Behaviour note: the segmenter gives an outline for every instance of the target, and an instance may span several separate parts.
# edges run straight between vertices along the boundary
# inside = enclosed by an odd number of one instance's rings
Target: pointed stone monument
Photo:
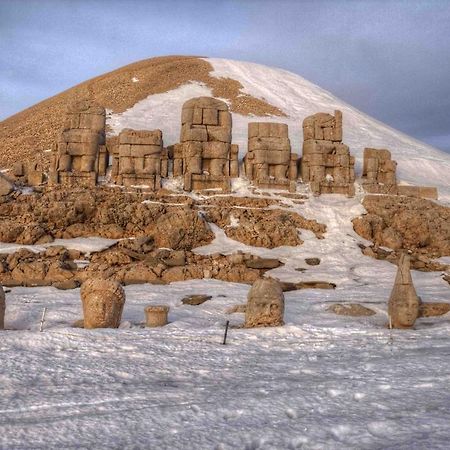
[[[402,253],[399,258],[396,279],[388,303],[388,312],[390,320],[390,327],[403,329],[412,327],[419,315],[420,300],[414,287],[410,271],[410,259],[409,255]]]

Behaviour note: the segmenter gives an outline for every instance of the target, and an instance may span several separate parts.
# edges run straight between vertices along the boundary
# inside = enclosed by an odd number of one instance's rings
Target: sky
[[[135,0],[38,0],[0,0],[0,120],[90,78],[142,59],[165,55],[193,55],[236,59],[278,67],[294,72],[334,94],[369,115],[420,140],[450,153],[450,0],[363,1],[350,0],[316,1],[286,0]]]

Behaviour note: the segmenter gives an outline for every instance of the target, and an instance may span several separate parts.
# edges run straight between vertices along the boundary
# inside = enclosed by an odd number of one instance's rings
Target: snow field
[[[248,247],[242,249],[263,256],[279,257],[286,265],[267,273],[287,281],[319,280],[336,282],[336,290],[303,290],[286,293],[285,327],[243,330],[244,314],[225,314],[230,306],[244,303],[250,286],[205,279],[161,285],[134,285],[125,287],[127,298],[119,330],[86,330],[70,327],[82,314],[79,290],[59,291],[52,287],[14,288],[7,295],[6,331],[1,333],[0,398],[0,448],[57,449],[61,448],[272,449],[448,448],[450,413],[450,323],[447,316],[418,320],[415,331],[387,330],[386,302],[395,276],[395,266],[363,256],[356,244],[362,240],[353,232],[350,219],[363,211],[359,199],[340,196],[320,196],[299,205],[283,198],[288,209],[327,224],[327,232],[322,240],[300,230],[304,244],[299,247],[283,247],[271,250]],[[424,301],[449,301],[449,287],[437,273],[412,272],[417,291]],[[145,305],[162,303],[171,306],[168,326],[157,329],[142,328]],[[337,302],[359,302],[377,311],[375,316],[354,318],[338,316],[326,311],[328,304]],[[216,241],[195,251],[202,254],[242,247],[215,228]],[[181,305],[182,297],[192,294],[209,294],[214,297],[200,306]],[[43,333],[38,332],[42,308],[49,308]],[[322,258],[320,266],[306,266],[304,258],[314,256]],[[221,345],[226,319],[231,321],[227,345]],[[294,271],[298,267],[307,268],[305,272]]]

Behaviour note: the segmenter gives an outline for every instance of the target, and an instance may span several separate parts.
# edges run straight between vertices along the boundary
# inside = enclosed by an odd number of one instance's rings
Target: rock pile
[[[252,181],[257,187],[271,189],[285,189],[295,193],[296,190],[296,181],[298,177],[298,155],[291,152],[291,146],[288,134],[288,127],[286,124],[265,122],[254,122],[248,124],[248,151],[244,159],[245,172],[248,179]]]
[[[345,194],[349,196],[354,196],[354,183],[355,179],[354,168],[355,159],[350,154],[348,146],[342,143],[342,115],[341,111],[335,111],[335,115],[324,113],[318,113],[308,117],[303,122],[303,153],[301,161],[301,174],[303,182],[309,182],[313,194],[336,193]]]

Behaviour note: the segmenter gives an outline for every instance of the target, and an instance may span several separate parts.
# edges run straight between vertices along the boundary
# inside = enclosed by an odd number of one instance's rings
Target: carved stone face
[[[279,282],[272,279],[260,279],[254,283],[248,295],[248,299],[246,308],[245,327],[276,326],[283,325],[284,307],[284,296]]]
[[[83,304],[84,324],[84,328],[117,328],[120,324],[123,307],[125,300],[125,295],[122,287],[117,282],[104,280],[89,280],[82,285],[81,294]]]
[[[419,315],[419,302],[409,296],[407,296],[402,299],[398,299],[393,302],[390,309],[392,324],[393,328],[409,328],[413,326],[415,322]]]

